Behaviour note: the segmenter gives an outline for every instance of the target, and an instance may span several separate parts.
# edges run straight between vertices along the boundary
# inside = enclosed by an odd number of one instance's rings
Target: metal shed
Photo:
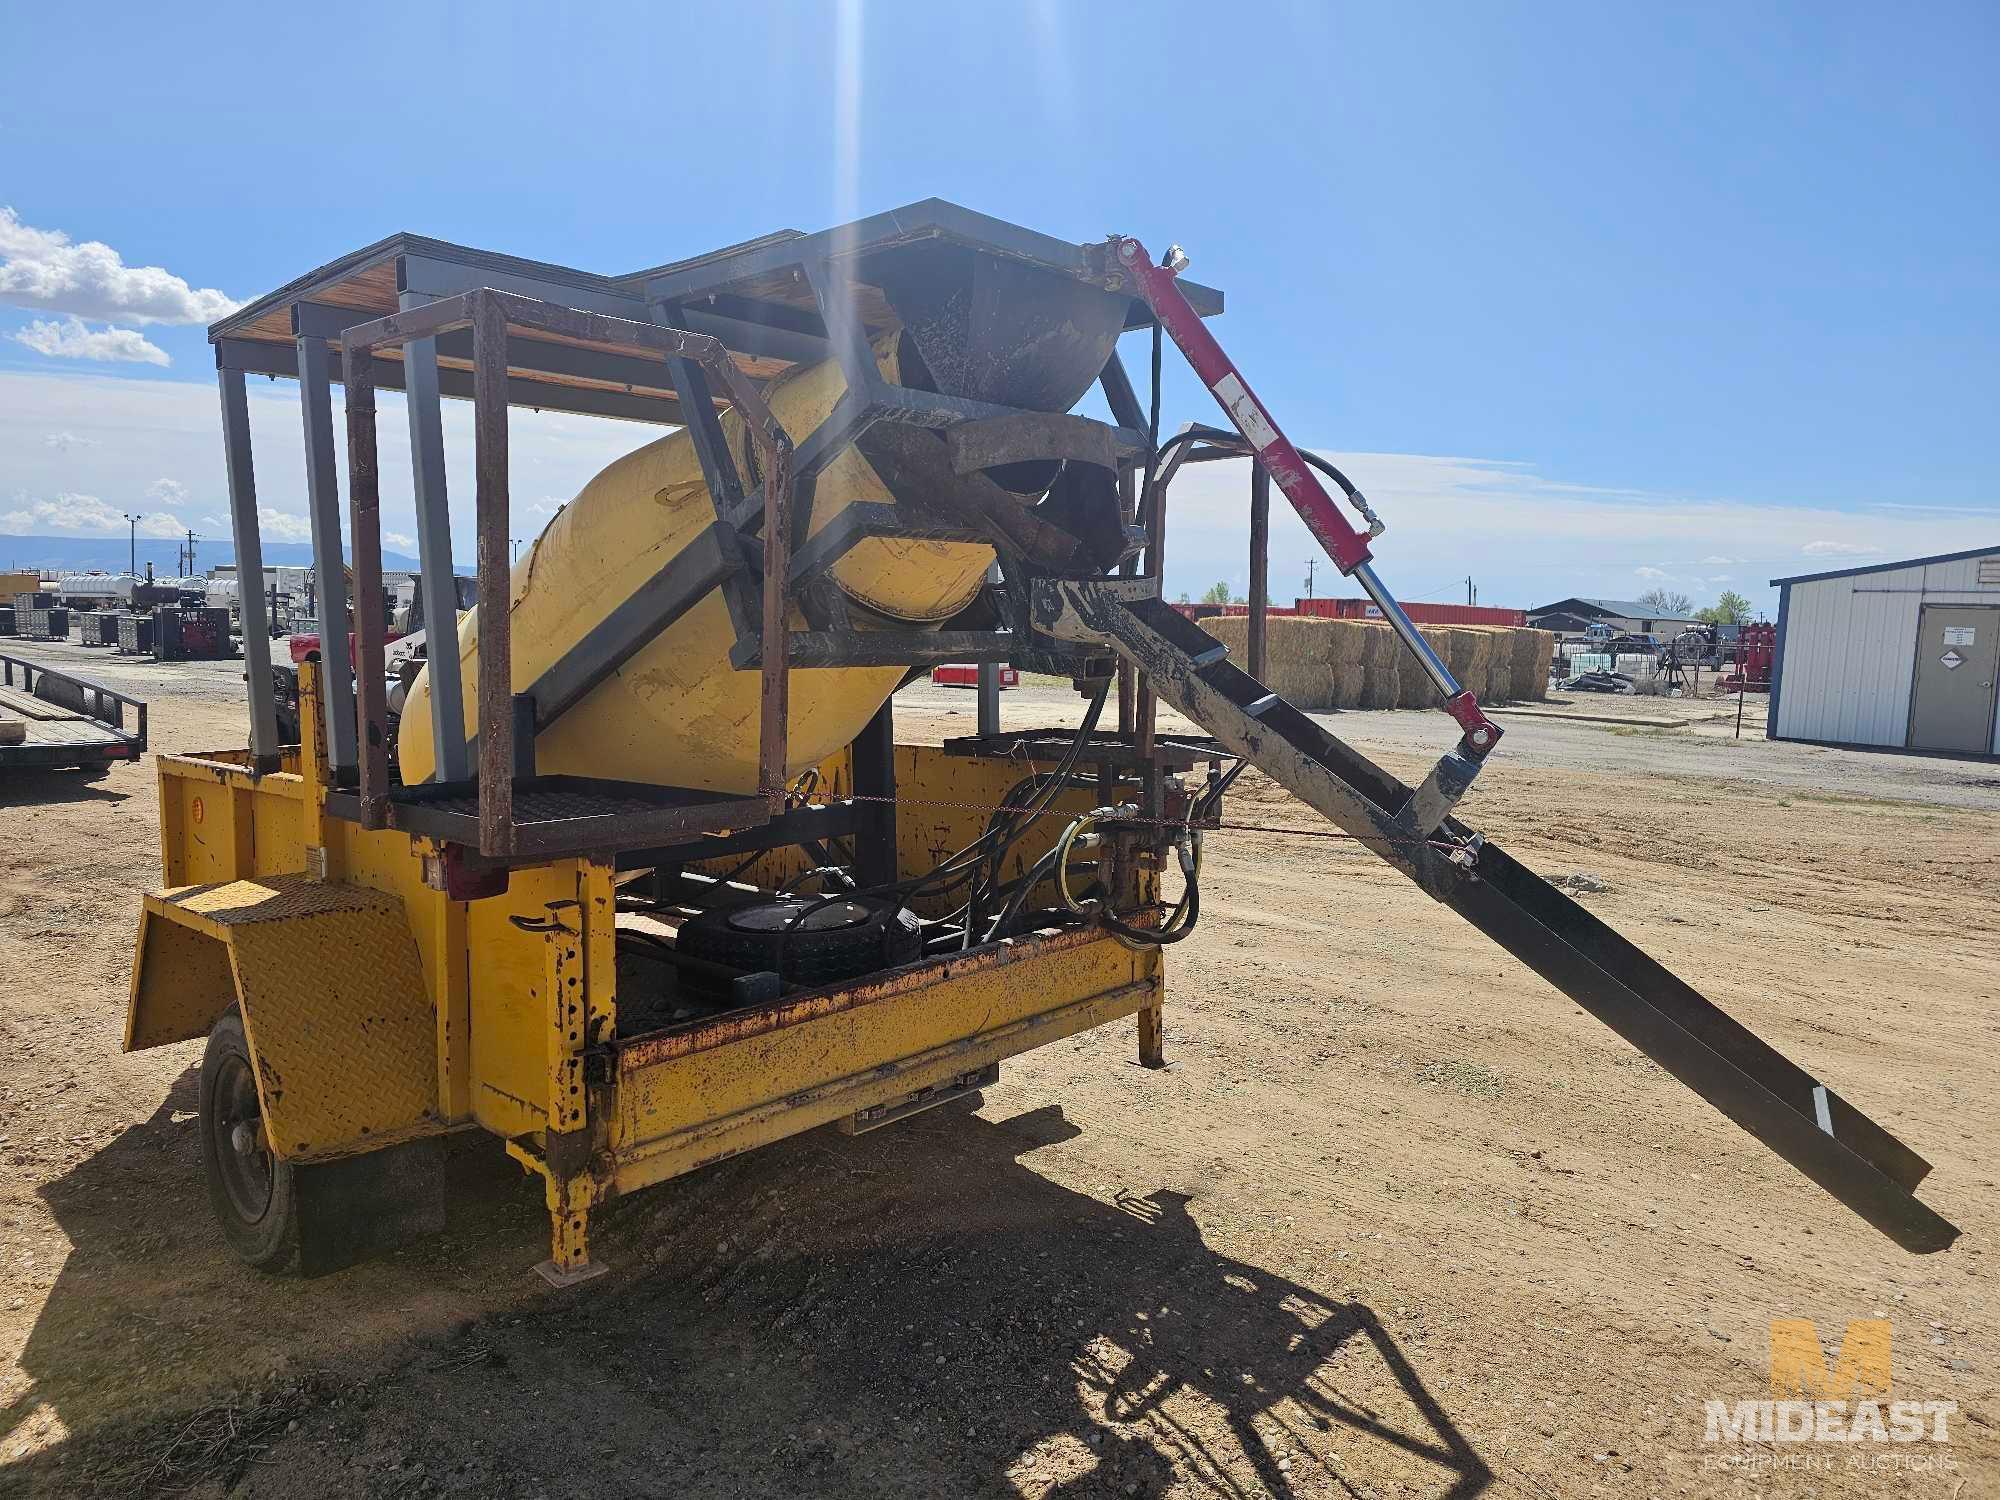
[[[1996,683],[2000,683],[2000,545],[1963,552],[1770,580],[1781,592],[1767,734],[1774,738],[1828,744],[2000,756],[2000,704],[1996,704]]]

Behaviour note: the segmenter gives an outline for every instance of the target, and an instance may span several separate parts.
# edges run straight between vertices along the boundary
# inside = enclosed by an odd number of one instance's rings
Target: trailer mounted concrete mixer
[[[1337,467],[1294,445],[1206,326],[1223,300],[1129,238],[1073,244],[932,200],[814,235],[788,233],[613,277],[400,235],[340,257],[213,326],[237,561],[253,577],[262,558],[244,379],[262,373],[300,382],[322,635],[299,672],[298,743],[278,739],[261,598],[243,596],[248,745],[159,758],[163,884],[143,898],[125,1046],[204,1042],[198,1112],[210,1200],[228,1242],[253,1265],[328,1271],[441,1221],[443,1135],[476,1125],[542,1185],[556,1284],[591,1276],[590,1215],[605,1200],[823,1123],[864,1131],[977,1090],[1006,1057],[1132,1016],[1142,1063],[1162,1064],[1166,949],[1195,931],[1203,901],[1199,851],[1240,771],[1256,766],[1537,972],[1907,1251],[1941,1250],[1958,1232],[1913,1194],[1929,1165],[1886,1131],[1457,817],[1501,731],[1407,619],[1373,566],[1382,520]],[[1412,653],[1457,736],[1415,788],[1390,776],[1230,661],[1226,649],[1159,598],[1170,492],[1187,462],[1249,458],[1254,508],[1276,487]],[[441,400],[472,401],[477,603],[392,704],[387,685],[376,392],[404,392],[427,619],[455,618]],[[509,412],[517,406],[611,417],[668,428],[593,478],[516,563],[510,551]],[[1084,696],[1081,728],[1001,725],[996,692],[982,690],[978,733],[935,746],[896,741],[895,688],[943,661],[1061,674]],[[1160,434],[1158,376],[1143,400],[1117,352],[1128,331],[1184,354],[1228,421]],[[350,528],[336,493],[334,385],[343,386]],[[1162,701],[1206,732],[1162,733]],[[1075,412],[1096,386],[1111,420]]]

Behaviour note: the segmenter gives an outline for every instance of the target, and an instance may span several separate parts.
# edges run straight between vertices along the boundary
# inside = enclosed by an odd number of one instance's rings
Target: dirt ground
[[[152,766],[123,767],[95,787],[44,777],[0,789],[0,1270],[0,1493],[42,1495],[980,1495],[1475,1496],[2000,1493],[1994,1056],[2000,983],[2000,767],[1772,744],[1753,734],[1707,718],[1675,730],[1520,715],[1462,815],[1547,875],[1599,875],[1596,911],[1935,1162],[1924,1197],[1966,1231],[1952,1251],[1920,1259],[1899,1251],[1414,887],[1253,775],[1230,798],[1229,818],[1303,832],[1211,836],[1200,931],[1170,954],[1166,1073],[1138,1069],[1129,1022],[1012,1061],[977,1112],[939,1111],[861,1138],[823,1130],[613,1204],[593,1221],[593,1248],[613,1274],[556,1294],[528,1271],[547,1251],[539,1192],[483,1137],[456,1138],[449,1232],[388,1260],[311,1282],[265,1278],[231,1259],[206,1209],[194,1128],[196,1043],[127,1057],[119,1052],[137,892],[158,878]],[[1853,1318],[1893,1319],[1895,1396],[1958,1403],[1948,1441],[1894,1446],[1895,1471],[1816,1443],[1731,1449],[1704,1442],[1703,1401],[1766,1396],[1771,1319],[1809,1316],[1830,1347]],[[131,667],[76,648],[36,648],[150,697],[155,748],[192,751],[242,742],[235,666]],[[1331,727],[1408,777],[1450,738],[1435,714],[1330,715]],[[902,700],[908,739],[968,731],[971,694],[919,688]],[[1074,721],[1070,695],[1035,686],[1005,697],[1009,723]],[[1690,717],[1734,706],[1581,700],[1574,712]]]

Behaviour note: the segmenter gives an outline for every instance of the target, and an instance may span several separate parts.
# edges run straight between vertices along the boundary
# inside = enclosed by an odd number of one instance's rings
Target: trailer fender
[[[438,1106],[435,1015],[402,902],[391,896],[357,886],[290,874],[157,891],[144,897],[130,994],[125,1049],[131,1051],[204,1037],[228,1008],[240,1007],[270,1148],[283,1160],[309,1162],[343,1157],[443,1131]]]

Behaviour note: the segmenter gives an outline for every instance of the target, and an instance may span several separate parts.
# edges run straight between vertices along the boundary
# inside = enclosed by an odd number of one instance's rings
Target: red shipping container
[[[978,686],[978,667],[972,664],[944,664],[934,666],[930,679],[934,685],[974,687]],[[1012,688],[1019,685],[1018,673],[1014,667],[1002,665],[999,671],[999,687]]]
[[[1525,611],[1496,607],[1435,603],[1406,603],[1402,606],[1413,622],[1422,625],[1452,625],[1517,627],[1526,626]],[[1367,598],[1318,598],[1297,600],[1297,613],[1323,618],[1382,619],[1379,607]]]

